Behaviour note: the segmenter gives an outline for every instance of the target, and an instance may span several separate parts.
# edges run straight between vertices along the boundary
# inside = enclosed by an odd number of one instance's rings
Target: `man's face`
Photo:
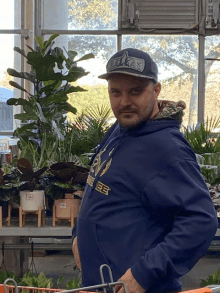
[[[110,100],[111,106],[114,114],[121,126],[126,129],[131,129],[137,127],[141,123],[149,119],[158,113],[158,106],[156,101],[161,89],[160,83],[154,84],[148,82],[146,83],[147,80],[144,80],[136,77],[123,74],[113,74],[108,81],[108,89]]]

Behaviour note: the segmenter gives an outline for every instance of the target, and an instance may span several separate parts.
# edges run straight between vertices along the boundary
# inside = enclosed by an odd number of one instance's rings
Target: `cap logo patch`
[[[113,70],[119,68],[127,68],[135,70],[141,72],[143,72],[145,65],[145,60],[143,59],[138,58],[134,57],[130,57],[128,54],[128,51],[125,51],[123,55],[123,56],[111,59],[107,65],[107,72],[111,72]]]

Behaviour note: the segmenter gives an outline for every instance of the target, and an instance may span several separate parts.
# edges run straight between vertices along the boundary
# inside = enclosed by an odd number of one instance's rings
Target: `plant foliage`
[[[79,279],[76,277],[73,278],[69,281],[66,283],[66,290],[68,290],[80,288],[80,284],[81,286]]]
[[[212,133],[215,129],[220,127],[220,117],[213,117],[209,118],[207,117],[206,121],[205,121],[201,123],[195,127],[190,128],[186,128],[184,131],[184,136],[196,154],[213,153],[220,152],[220,138],[219,134]]]
[[[13,272],[9,271],[6,272],[6,271],[1,270],[1,267],[0,269],[0,284],[3,284],[6,279],[9,278],[13,279],[18,283],[19,283],[21,279],[14,274]],[[13,285],[15,284],[13,282],[9,282],[6,284]]]
[[[21,98],[12,98],[7,101],[7,104],[16,106],[19,105],[23,107],[23,113],[17,114],[14,117],[22,122],[22,126],[15,130],[14,135],[26,142],[31,141],[32,145],[36,144],[40,146],[43,134],[46,133],[48,139],[51,137],[56,137],[61,140],[64,140],[63,131],[67,112],[76,113],[77,109],[68,103],[68,94],[80,91],[84,91],[84,89],[78,86],[72,86],[69,82],[75,82],[80,78],[88,74],[83,68],[77,65],[79,61],[86,60],[94,57],[94,54],[87,54],[76,61],[77,52],[73,51],[66,52],[66,56],[61,48],[57,47],[53,48],[55,38],[60,35],[54,34],[46,42],[40,37],[36,37],[38,46],[35,50],[29,46],[30,51],[27,55],[19,48],[15,46],[14,50],[22,55],[27,59],[27,63],[31,65],[31,72],[18,72],[14,69],[8,68],[7,73],[14,77],[28,80],[35,87],[33,92],[27,90],[14,81],[9,81],[10,85],[21,90],[28,94],[28,100]],[[18,143],[19,148],[21,149],[21,143]]]
[[[52,278],[47,278],[45,274],[42,271],[40,274],[36,275],[35,276],[32,272],[28,271],[23,277],[21,280],[20,285],[22,286],[26,286],[42,288],[52,288],[53,286]]]
[[[210,285],[220,284],[220,269],[216,271],[213,275],[209,275],[207,279],[203,279],[200,281],[202,281],[200,285],[202,287],[204,287]]]

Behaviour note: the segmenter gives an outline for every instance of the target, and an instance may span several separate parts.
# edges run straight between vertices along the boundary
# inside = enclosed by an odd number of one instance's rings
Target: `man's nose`
[[[122,106],[126,106],[131,104],[131,100],[128,94],[129,93],[122,93],[121,100],[121,104]]]

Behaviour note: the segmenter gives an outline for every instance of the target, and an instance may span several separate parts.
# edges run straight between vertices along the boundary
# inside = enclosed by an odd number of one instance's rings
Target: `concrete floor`
[[[64,282],[60,286],[60,288],[63,288],[64,284],[75,276],[77,275],[79,277],[80,275],[73,271],[74,260],[71,254],[56,253],[58,254],[53,254],[42,257],[34,257],[34,262],[38,273],[42,271],[47,275],[47,277],[53,278],[54,282],[54,285],[56,285],[56,281],[60,276],[64,276]],[[183,291],[193,289],[200,288],[201,279],[206,279],[209,275],[213,273],[220,268],[220,255],[206,255],[198,261],[198,262],[194,267],[188,274],[181,278],[183,285]],[[67,265],[71,263],[71,265]],[[31,259],[28,260],[31,261]]]

